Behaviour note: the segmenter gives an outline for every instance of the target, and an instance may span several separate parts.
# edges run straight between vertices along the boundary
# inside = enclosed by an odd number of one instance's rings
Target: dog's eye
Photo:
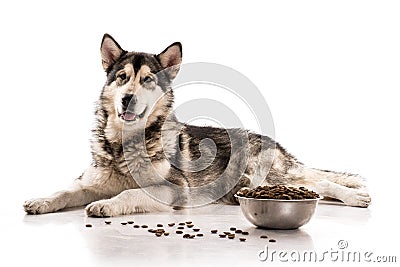
[[[125,73],[122,73],[118,75],[117,78],[118,78],[123,81],[127,78]]]
[[[153,81],[153,78],[150,76],[146,76],[143,80],[144,83],[149,83]]]

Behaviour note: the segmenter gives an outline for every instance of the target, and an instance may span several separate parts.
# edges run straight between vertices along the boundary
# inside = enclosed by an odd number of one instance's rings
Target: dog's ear
[[[168,74],[171,80],[175,78],[179,70],[182,59],[182,46],[180,42],[175,42],[166,48],[164,51],[157,55],[157,58],[163,68]]]
[[[118,60],[125,51],[121,48],[119,44],[114,40],[112,36],[108,34],[104,34],[101,45],[101,49],[102,64],[105,71],[107,71],[109,68],[111,66]]]

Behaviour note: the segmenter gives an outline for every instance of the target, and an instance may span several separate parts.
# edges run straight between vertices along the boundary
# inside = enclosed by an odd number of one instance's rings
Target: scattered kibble
[[[185,233],[181,230],[185,230],[185,224],[187,228],[192,228],[193,232],[198,232],[202,229],[198,228],[193,228],[194,224],[190,221],[185,222],[180,222],[175,233],[179,235],[186,239],[193,239],[196,237],[204,237],[204,233],[195,233],[191,234],[189,233]],[[242,230],[232,226],[228,229],[231,231],[225,231],[218,235],[221,238],[235,239],[236,234],[249,235],[249,232]],[[168,236],[171,234],[163,229],[163,224],[159,223],[155,225],[159,228],[157,229],[151,228],[147,230],[149,233],[153,233],[156,237]],[[135,228],[148,228],[148,225],[145,224],[141,225],[135,224],[133,220],[123,221],[120,223],[123,225],[130,224],[134,224],[133,226]],[[217,234],[219,230],[215,229],[210,230],[211,234]],[[268,239],[268,235],[260,235],[260,239]],[[238,237],[240,242],[245,242],[246,238],[242,237]],[[105,220],[104,223],[108,225],[113,222],[110,220]],[[167,225],[172,228],[176,223],[172,222]],[[92,224],[85,224],[85,227],[93,227]],[[276,242],[276,239],[269,239],[268,242]]]

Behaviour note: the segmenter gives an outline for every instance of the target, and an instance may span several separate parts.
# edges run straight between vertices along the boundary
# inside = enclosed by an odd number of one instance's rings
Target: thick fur
[[[92,151],[93,162],[81,176],[75,181],[70,189],[56,193],[49,197],[29,200],[24,203],[24,210],[30,214],[39,214],[58,211],[65,208],[86,205],[86,213],[90,216],[114,216],[139,212],[161,211],[201,204],[206,200],[218,200],[228,203],[235,203],[234,194],[243,187],[254,187],[261,181],[265,184],[279,184],[308,187],[327,197],[338,199],[350,206],[367,207],[370,201],[363,179],[357,175],[308,168],[298,161],[275,141],[270,138],[241,129],[225,129],[187,125],[177,121],[173,113],[173,92],[170,86],[172,81],[178,73],[182,55],[181,43],[174,43],[158,55],[124,51],[110,35],[105,34],[101,46],[102,64],[108,76],[97,105],[96,116],[96,125],[93,130]]]

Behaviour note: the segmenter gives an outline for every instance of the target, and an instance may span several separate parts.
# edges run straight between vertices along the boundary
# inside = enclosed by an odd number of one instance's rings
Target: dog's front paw
[[[347,205],[357,207],[365,207],[365,208],[369,206],[371,202],[371,198],[369,194],[365,191],[361,189],[351,189],[351,190],[347,195],[342,201]]]
[[[52,199],[50,198],[36,198],[38,199],[33,199],[25,201],[23,205],[24,210],[29,214],[42,214],[51,212],[55,211],[52,208]]]
[[[116,216],[121,214],[122,213],[118,211],[118,205],[112,200],[108,199],[106,200],[102,200],[94,202],[88,205],[85,209],[88,216],[97,217],[107,217]]]

